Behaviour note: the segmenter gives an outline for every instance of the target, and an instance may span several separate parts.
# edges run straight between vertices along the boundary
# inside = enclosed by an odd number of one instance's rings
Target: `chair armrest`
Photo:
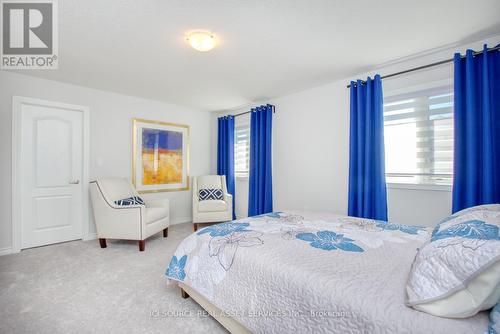
[[[155,200],[147,200],[145,201],[146,205],[146,207],[160,207],[169,208],[169,200],[167,199],[157,199]]]
[[[233,220],[233,196],[230,194],[226,194],[225,199],[225,200],[227,204],[227,211],[229,215],[229,220]]]
[[[197,208],[195,209],[197,210],[199,200],[199,196],[198,191],[194,186],[196,186],[196,181],[194,181],[193,189],[192,194],[192,199],[193,209]]]
[[[233,206],[233,196],[231,194],[227,193],[224,197],[224,200],[227,204],[227,210],[232,212]]]

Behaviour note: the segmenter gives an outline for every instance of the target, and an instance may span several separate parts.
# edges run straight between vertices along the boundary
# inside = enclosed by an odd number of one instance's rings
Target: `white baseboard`
[[[180,218],[173,220],[171,220],[170,225],[174,225],[186,223],[190,223],[192,222],[192,218],[190,217],[183,217],[185,218]]]
[[[81,239],[84,241],[85,241],[97,239],[97,233],[90,233],[88,234]]]
[[[11,247],[6,247],[4,248],[0,248],[0,256],[11,254],[13,253],[13,251]]]
[[[193,218],[189,217],[184,217],[186,218],[180,218],[171,221],[170,225],[174,225],[186,223],[191,223]],[[0,256],[6,255],[14,253],[12,247],[3,247],[5,248],[0,248]],[[96,233],[90,233],[85,236],[81,239],[84,241],[94,240],[98,238]]]

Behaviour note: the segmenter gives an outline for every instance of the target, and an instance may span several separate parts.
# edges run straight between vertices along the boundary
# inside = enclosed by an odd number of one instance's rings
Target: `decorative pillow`
[[[115,204],[122,206],[135,205],[145,205],[143,199],[138,196],[135,196],[115,201]]]
[[[490,320],[487,333],[485,334],[500,334],[500,303],[499,303],[491,310],[490,315]]]
[[[223,193],[222,189],[200,189],[199,192],[199,199],[200,201],[209,200],[222,200],[223,198]]]
[[[444,219],[439,223],[436,226],[432,234],[433,236],[437,231],[441,225],[451,220],[468,213],[476,211],[493,211],[500,212],[500,204],[487,204],[485,205],[480,205],[464,209],[453,214]]]
[[[451,217],[455,216],[459,216],[469,212],[485,210],[492,211],[500,211],[500,204],[483,204],[485,205],[480,205],[472,207],[467,208],[455,213]]]
[[[420,248],[414,260],[407,285],[407,304],[418,310],[438,316],[457,318],[465,318],[492,307],[497,303],[500,297],[500,212],[489,208],[470,208],[445,219],[434,229],[430,240]]]

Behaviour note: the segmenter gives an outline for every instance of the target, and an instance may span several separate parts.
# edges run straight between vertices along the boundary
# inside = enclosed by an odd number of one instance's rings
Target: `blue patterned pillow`
[[[487,204],[485,205],[480,205],[472,207],[467,208],[453,214],[445,218],[439,223],[436,225],[432,233],[432,239],[434,239],[436,234],[438,233],[442,225],[446,224],[451,221],[461,216],[463,216],[473,212],[480,211],[487,211],[500,212],[500,204]]]
[[[211,200],[222,200],[223,198],[223,193],[222,189],[200,189],[199,192],[199,199],[200,201]]]
[[[487,334],[500,334],[500,303],[499,303],[491,310],[490,315],[490,320],[488,328]]]
[[[115,204],[122,206],[135,205],[145,205],[145,203],[142,198],[141,198],[137,196],[132,196],[134,197],[131,197],[115,201]]]
[[[500,211],[483,208],[476,208],[449,217],[443,220],[434,230],[430,239],[419,249],[412,266],[407,285],[407,304],[418,310],[438,316],[457,318],[466,318],[496,305],[500,296]]]

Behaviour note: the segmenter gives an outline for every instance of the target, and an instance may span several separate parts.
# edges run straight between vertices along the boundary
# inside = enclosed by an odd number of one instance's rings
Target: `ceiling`
[[[21,71],[25,74],[106,90],[185,105],[209,111],[227,109],[316,86],[368,70],[381,63],[452,43],[477,39],[500,32],[500,0],[494,0],[378,0],[347,1],[343,0],[242,0],[238,1],[210,0],[154,0],[149,1],[125,0],[104,1],[100,0],[59,0],[59,70]],[[190,48],[184,38],[185,32],[193,29],[205,29],[214,32],[220,40],[220,46],[208,53],[200,53]]]

